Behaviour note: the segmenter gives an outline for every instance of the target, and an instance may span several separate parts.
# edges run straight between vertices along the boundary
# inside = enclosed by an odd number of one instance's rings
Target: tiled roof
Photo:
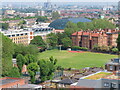
[[[76,32],[71,35],[82,35],[82,32]]]

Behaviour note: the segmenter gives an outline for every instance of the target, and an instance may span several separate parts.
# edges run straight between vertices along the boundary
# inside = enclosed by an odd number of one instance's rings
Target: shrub
[[[114,53],[117,53],[118,51],[118,49],[117,48],[113,48],[110,50]]]

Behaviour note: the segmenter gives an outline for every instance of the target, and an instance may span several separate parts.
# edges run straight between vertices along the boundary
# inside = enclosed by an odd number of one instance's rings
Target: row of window
[[[12,38],[12,40],[16,40],[23,39],[28,39],[28,37],[19,37],[17,38]]]
[[[12,41],[15,43],[28,43],[28,40],[24,40],[22,41]]]
[[[28,33],[23,33],[25,34],[19,34],[7,35],[7,37],[12,37],[19,36],[28,35]]]

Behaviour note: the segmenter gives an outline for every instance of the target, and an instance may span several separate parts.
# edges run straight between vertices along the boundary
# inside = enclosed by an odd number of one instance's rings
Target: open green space
[[[81,53],[76,53],[70,52],[63,50],[62,51],[56,50],[49,50],[41,53],[39,53],[38,58],[41,59],[47,59],[51,56],[52,56],[58,60],[57,65],[61,66],[65,68],[74,68],[79,69],[87,67],[102,67],[100,66],[104,67],[105,63],[109,62],[111,60],[109,59],[116,58],[117,58],[117,55],[113,55],[98,53],[87,52]]]

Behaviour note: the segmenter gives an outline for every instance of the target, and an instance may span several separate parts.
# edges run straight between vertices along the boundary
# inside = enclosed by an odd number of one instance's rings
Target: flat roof
[[[20,88],[42,88],[42,86],[40,85],[30,84],[26,84],[19,87]]]
[[[2,82],[1,86],[2,85],[3,85],[14,82],[18,81],[20,80],[12,79],[2,79],[4,80],[0,80],[0,82]]]
[[[84,77],[80,79],[84,79],[97,80],[103,78],[107,76],[112,75],[112,73],[110,72],[104,72],[100,71],[100,72],[95,73]]]

